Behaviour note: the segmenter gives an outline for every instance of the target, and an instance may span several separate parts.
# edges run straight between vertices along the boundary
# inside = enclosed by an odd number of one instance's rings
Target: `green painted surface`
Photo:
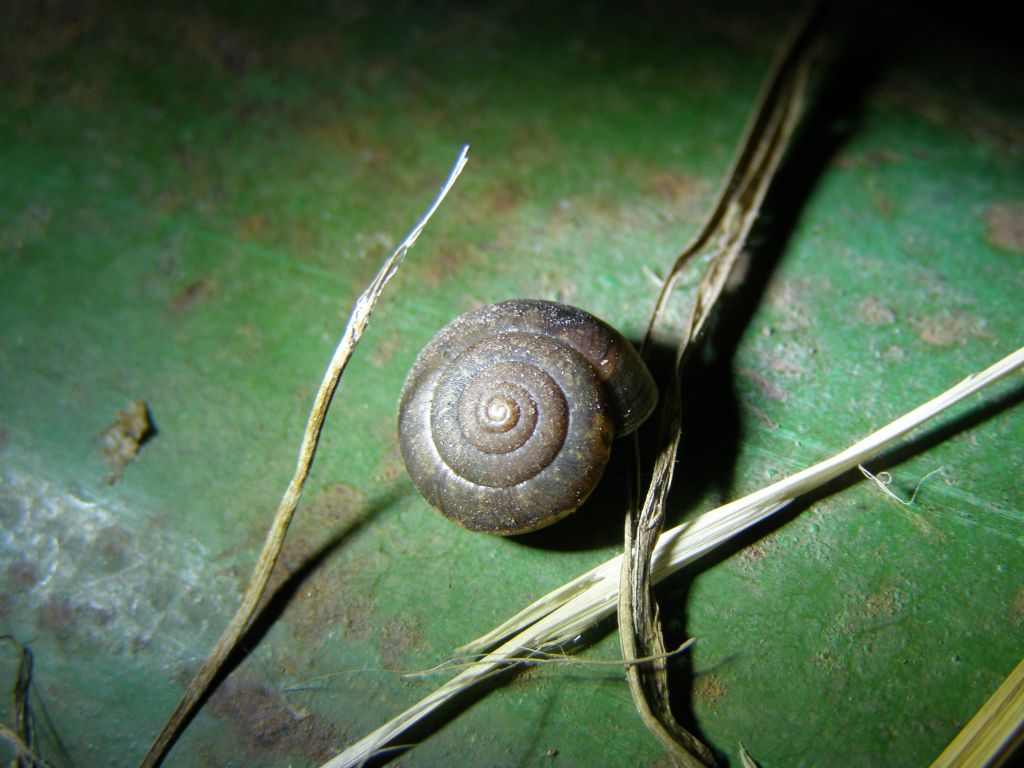
[[[168,765],[313,765],[412,703],[445,678],[403,679],[401,672],[428,668],[535,597],[617,552],[621,524],[610,507],[518,542],[466,534],[429,510],[404,474],[395,443],[395,401],[416,351],[457,312],[518,295],[572,301],[638,337],[664,271],[709,206],[788,20],[780,14],[745,10],[543,11],[525,4],[500,12],[365,4],[262,10],[239,6],[13,4],[3,10],[0,63],[0,627],[34,650],[39,696],[74,765],[135,765],[232,612],[292,465],[309,403],[353,299],[428,201],[463,141],[472,145],[468,171],[388,291],[342,383],[283,562],[295,576],[243,661],[178,742]],[[939,23],[927,35],[952,45],[901,44],[880,69],[849,77],[848,105],[811,122],[787,169],[788,187],[767,209],[786,229],[773,271],[752,274],[761,294],[724,317],[714,340],[723,360],[693,385],[691,408],[722,419],[696,418],[685,444],[673,523],[814,462],[1019,346],[1024,338],[1024,114],[1020,70],[998,42]],[[924,475],[940,467],[906,509],[854,478],[661,589],[669,637],[700,639],[676,678],[679,710],[733,766],[740,741],[765,765],[926,765],[1024,654],[1024,525],[1022,379],[1017,375],[886,464],[904,498]],[[469,703],[399,765],[533,765],[664,766],[661,751],[640,723],[618,669],[588,666],[534,670]],[[99,436],[133,399],[147,402],[159,432],[112,485]],[[614,659],[618,638],[604,626],[583,659]],[[13,679],[15,655],[0,654],[0,686]],[[58,766],[66,763],[44,733],[43,749]]]

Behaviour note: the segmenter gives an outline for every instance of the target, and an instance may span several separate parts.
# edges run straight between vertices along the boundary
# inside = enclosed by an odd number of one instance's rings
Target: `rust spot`
[[[372,618],[374,603],[372,596],[368,594],[363,594],[347,600],[343,605],[343,618],[346,629],[346,641],[350,643],[364,642],[368,637],[372,626]]]
[[[895,314],[890,308],[873,296],[869,296],[862,301],[857,309],[857,314],[859,318],[870,325],[886,325],[895,322]]]
[[[402,346],[402,337],[400,332],[396,332],[380,340],[372,351],[369,360],[370,364],[375,368],[379,368],[386,364],[394,354]]]
[[[441,242],[431,255],[430,259],[423,262],[417,267],[418,277],[426,285],[432,288],[438,287],[447,279],[458,272],[469,264],[483,259],[484,254],[480,247],[473,243],[458,240],[448,237],[443,237]]]
[[[109,526],[97,534],[98,554],[104,573],[116,573],[127,567],[131,560],[131,554],[133,542],[133,536],[131,532],[118,526]]]
[[[208,297],[212,291],[213,285],[211,281],[205,278],[201,278],[188,284],[173,298],[171,303],[172,309],[176,312],[181,312],[187,309],[196,303]]]
[[[872,150],[867,152],[862,156],[861,161],[864,166],[872,168],[884,165],[897,165],[902,163],[903,158],[899,153],[893,150],[885,149],[880,150]]]
[[[60,643],[65,643],[77,636],[87,635],[93,630],[99,630],[108,626],[114,617],[113,611],[75,603],[65,596],[51,595],[39,609],[36,616],[36,626],[42,632],[53,635]]]
[[[698,185],[690,177],[662,172],[656,172],[651,176],[650,191],[664,202],[673,203],[693,197],[699,193]]]
[[[786,393],[777,385],[751,369],[747,368],[741,368],[738,372],[744,378],[755,384],[763,396],[769,399],[784,403],[786,399]]]
[[[71,639],[73,635],[77,617],[77,610],[69,599],[55,596],[51,596],[40,608],[37,614],[36,626],[39,630],[52,634],[59,640],[63,642]]]
[[[846,152],[838,155],[834,161],[835,166],[844,171],[850,171],[860,168],[876,168],[886,165],[897,165],[903,163],[903,157],[898,152],[887,149],[870,150],[860,155],[856,155]]]
[[[752,562],[756,562],[762,559],[766,556],[767,552],[766,548],[761,542],[757,542],[743,549],[741,555],[745,559]]]
[[[173,153],[174,158],[180,170],[188,174],[192,174],[200,170],[204,164],[203,160],[193,151],[189,148],[183,145],[179,145],[174,148]]]
[[[381,459],[374,477],[375,481],[379,483],[389,483],[402,476],[405,471],[405,467],[393,428],[389,428],[389,441],[388,450]]]
[[[786,357],[772,357],[768,359],[769,366],[772,370],[777,372],[799,376],[806,374],[806,369],[799,363]]]
[[[316,650],[323,647],[328,631],[333,628],[344,615],[345,605],[345,596],[340,591],[335,583],[336,579],[325,568],[320,568],[315,572],[306,578],[287,606],[282,618],[291,622],[294,637],[300,642],[301,646],[309,650]]]
[[[404,669],[406,655],[411,651],[422,648],[423,644],[422,631],[417,621],[397,618],[385,622],[378,644],[381,664],[385,669],[399,670]]]
[[[266,686],[252,682],[236,683],[229,680],[211,696],[210,707],[215,714],[229,721],[233,729],[243,736],[253,751],[272,754],[282,760],[299,755],[318,764],[327,760],[335,753],[341,740],[336,727],[322,716],[299,706],[293,706],[278,693]]]
[[[996,203],[990,206],[985,213],[984,218],[987,229],[987,241],[992,245],[1000,249],[1019,254],[1024,254],[1024,202],[1011,202],[1007,203]]]
[[[23,559],[9,564],[6,570],[6,576],[9,586],[21,591],[26,591],[36,586],[39,581],[38,573],[35,565],[31,560]]]
[[[358,490],[343,484],[335,484],[326,489],[314,499],[294,527],[281,555],[280,563],[271,580],[271,593],[275,594],[290,581],[294,594],[289,596],[282,618],[291,624],[294,636],[303,647],[316,650],[323,645],[328,633],[348,616],[356,587],[351,576],[365,568],[361,562],[344,563],[344,572],[339,572],[341,563],[331,557],[341,536],[356,522],[364,509],[363,496]]]
[[[365,499],[363,493],[356,487],[343,483],[334,483],[324,489],[310,506],[307,512],[307,519],[312,520],[320,531],[333,527],[350,525],[355,522],[365,509]]]
[[[475,212],[476,215],[487,216],[498,214],[507,214],[517,209],[527,198],[527,192],[522,183],[513,180],[499,183],[483,197],[481,204]]]
[[[748,402],[742,400],[742,405],[753,413],[754,416],[762,423],[764,427],[773,432],[778,429],[779,425],[760,409]]]
[[[789,331],[801,329],[811,326],[814,313],[808,309],[808,297],[813,297],[817,291],[810,280],[800,278],[784,280],[770,284],[768,290],[767,297],[773,310],[779,313],[782,317],[781,321],[776,324],[776,328],[781,331]]]
[[[266,230],[267,222],[265,215],[253,214],[246,217],[241,223],[237,230],[239,237],[246,240],[250,240],[257,237]]]
[[[180,192],[172,190],[165,190],[157,195],[155,203],[158,211],[163,214],[168,215],[175,213],[181,206],[184,200],[183,196]]]
[[[286,244],[289,249],[302,250],[307,250],[316,244],[316,234],[309,224],[304,222],[295,222],[286,230]]]
[[[882,195],[875,198],[873,201],[880,215],[886,217],[891,217],[895,209],[895,205],[893,201],[890,197]]]
[[[714,709],[718,703],[727,693],[727,689],[718,677],[713,673],[706,673],[696,677],[693,685],[694,695],[710,708]]]
[[[1024,620],[1024,587],[1021,587],[1018,591],[1012,603],[1011,610],[1012,615],[1019,620]]]
[[[891,591],[884,591],[869,596],[865,602],[864,609],[865,614],[869,617],[886,616],[893,616],[896,612],[896,604],[894,596]]]
[[[914,320],[913,324],[920,338],[926,343],[933,346],[945,347],[968,341],[972,337],[988,338],[992,336],[984,329],[982,323],[978,318],[963,312],[951,315],[945,313],[921,317]]]
[[[834,673],[840,669],[841,665],[840,661],[835,658],[829,650],[826,649],[816,653],[812,659],[812,664],[816,667],[823,670],[828,673]]]

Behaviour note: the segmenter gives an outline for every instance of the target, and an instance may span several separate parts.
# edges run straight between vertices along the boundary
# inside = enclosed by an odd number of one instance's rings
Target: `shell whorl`
[[[420,354],[407,379],[400,402],[399,435],[403,457],[418,491],[446,516],[468,529],[506,535],[535,530],[557,521],[580,506],[600,479],[609,458],[612,439],[635,429],[653,409],[657,396],[653,380],[633,347],[614,328],[582,310],[557,303],[533,300],[511,300],[469,312],[446,326]]]

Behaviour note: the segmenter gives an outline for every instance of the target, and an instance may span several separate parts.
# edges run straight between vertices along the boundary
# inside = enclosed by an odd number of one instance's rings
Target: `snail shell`
[[[487,306],[460,316],[440,331],[418,357],[406,381],[400,401],[399,436],[403,458],[417,490],[448,518],[468,529],[504,535],[521,533],[545,527],[576,510],[595,487],[607,463],[613,438],[634,431],[649,415],[657,401],[657,386],[632,344],[604,322],[576,307],[538,300],[513,300]]]

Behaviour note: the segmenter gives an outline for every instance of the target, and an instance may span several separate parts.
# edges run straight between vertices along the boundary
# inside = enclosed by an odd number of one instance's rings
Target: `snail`
[[[637,351],[620,333],[589,313],[569,305],[537,300],[510,300],[468,312],[446,325],[419,355],[406,379],[399,406],[399,437],[403,460],[418,491],[448,518],[469,530],[505,535],[525,533],[553,524],[581,506],[603,474],[614,438],[634,431],[649,415],[657,402],[657,387]]]

